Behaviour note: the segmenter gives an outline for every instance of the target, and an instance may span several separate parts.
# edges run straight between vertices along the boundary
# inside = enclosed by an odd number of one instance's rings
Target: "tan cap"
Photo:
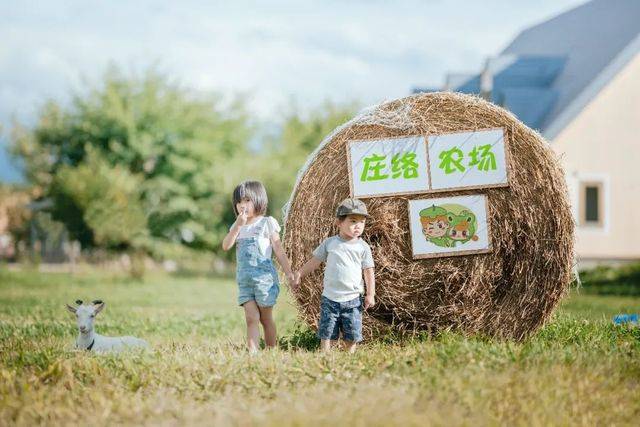
[[[369,215],[367,211],[366,205],[361,200],[353,198],[347,198],[341,202],[337,208],[336,212],[336,216],[340,217],[350,215],[362,215],[368,217]]]

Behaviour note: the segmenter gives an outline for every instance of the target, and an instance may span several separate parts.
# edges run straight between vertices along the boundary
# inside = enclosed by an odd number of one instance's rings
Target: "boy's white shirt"
[[[265,217],[260,215],[253,223],[241,226],[238,235],[236,239],[248,238],[253,237],[257,237],[259,249],[262,255],[270,259],[272,255],[272,246],[270,236],[274,233],[280,233],[281,228],[277,221],[272,216]]]
[[[364,293],[363,269],[374,267],[374,263],[370,247],[361,237],[354,241],[347,241],[336,235],[326,239],[312,252],[315,258],[325,263],[322,295],[335,302],[345,302],[358,297]]]

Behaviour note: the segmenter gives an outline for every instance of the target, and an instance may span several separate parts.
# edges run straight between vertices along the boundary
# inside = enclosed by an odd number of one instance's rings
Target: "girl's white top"
[[[251,224],[241,226],[237,239],[256,237],[261,254],[270,259],[272,255],[272,247],[270,237],[273,233],[280,233],[281,228],[277,221],[274,217],[269,216],[267,217],[261,216]]]

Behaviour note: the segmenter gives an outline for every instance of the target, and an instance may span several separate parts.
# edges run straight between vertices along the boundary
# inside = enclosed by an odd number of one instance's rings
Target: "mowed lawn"
[[[281,338],[281,349],[249,356],[243,348],[244,323],[242,310],[235,305],[235,285],[232,279],[151,275],[142,283],[128,281],[118,274],[87,272],[74,275],[0,271],[0,425],[109,425],[116,424],[183,425],[498,425],[637,425],[640,418],[640,329],[611,325],[611,317],[618,313],[640,313],[640,298],[587,296],[573,293],[544,328],[524,343],[503,342],[484,338],[467,338],[455,333],[444,333],[436,337],[419,337],[401,342],[373,342],[363,345],[354,356],[337,351],[327,355],[317,353],[312,333],[296,321],[295,309],[284,291],[275,311]],[[75,321],[63,306],[79,298],[87,301],[100,298],[108,304],[97,320],[97,331],[109,335],[132,334],[149,340],[154,350],[107,356],[74,350]]]

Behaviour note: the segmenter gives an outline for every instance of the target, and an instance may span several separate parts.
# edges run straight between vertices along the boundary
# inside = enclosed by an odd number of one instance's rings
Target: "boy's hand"
[[[373,295],[366,295],[365,298],[364,304],[364,308],[365,310],[375,305],[375,296]]]

